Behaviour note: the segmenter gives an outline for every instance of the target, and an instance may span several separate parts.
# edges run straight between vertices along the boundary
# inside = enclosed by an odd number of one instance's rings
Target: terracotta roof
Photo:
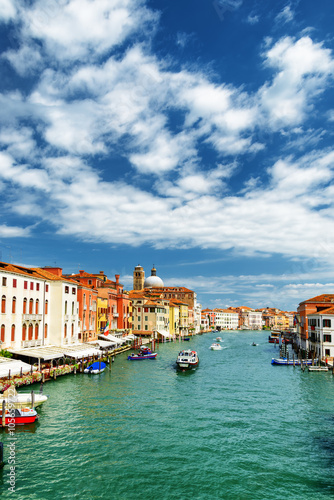
[[[324,303],[329,302],[334,302],[334,294],[322,294],[306,300],[300,303],[300,304],[312,302],[320,302]]]
[[[309,314],[308,316],[317,315],[321,316],[322,315],[334,315],[334,307],[329,307],[329,308],[322,310],[322,311]]]

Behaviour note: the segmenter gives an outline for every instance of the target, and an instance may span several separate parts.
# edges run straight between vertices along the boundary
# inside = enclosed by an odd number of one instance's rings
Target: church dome
[[[150,276],[146,278],[144,284],[144,288],[155,288],[164,287],[164,284],[161,278],[157,276]]]
[[[144,288],[155,288],[164,287],[164,284],[161,278],[157,276],[156,275],[156,270],[154,266],[151,270],[151,276],[145,279],[144,286]]]

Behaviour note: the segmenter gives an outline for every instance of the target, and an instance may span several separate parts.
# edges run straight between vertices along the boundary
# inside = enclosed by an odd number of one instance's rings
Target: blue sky
[[[246,305],[253,307],[273,306],[293,311],[301,300],[323,293],[334,292],[334,188],[333,184],[334,64],[332,27],[334,10],[332,1],[213,0],[148,1],[140,0],[0,0],[1,46],[0,69],[0,248],[1,260],[31,266],[59,265],[67,273],[84,269],[89,272],[105,271],[110,277],[119,272],[126,289],[131,289],[133,268],[140,263],[149,275],[153,263],[166,285],[181,285],[195,290],[203,307]]]

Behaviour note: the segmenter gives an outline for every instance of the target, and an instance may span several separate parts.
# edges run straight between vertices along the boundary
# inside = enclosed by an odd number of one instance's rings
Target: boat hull
[[[176,363],[178,369],[183,371],[184,370],[189,370],[197,367],[199,363],[199,361],[195,362],[197,363],[177,362]]]
[[[142,355],[137,355],[131,356],[131,355],[126,359],[133,361],[139,361],[147,359],[154,359],[157,357],[157,353],[150,353],[152,354]]]
[[[297,359],[296,360],[283,358],[272,358],[271,364],[278,365],[301,365],[301,361]],[[312,360],[310,359],[306,360],[303,360],[303,365],[312,365]]]
[[[32,409],[27,408],[25,409],[15,409],[15,414],[11,411],[6,410],[5,422],[5,426],[9,426],[24,425],[33,423],[37,421],[39,416],[36,411]],[[2,411],[0,417],[0,426],[3,427],[2,416]]]

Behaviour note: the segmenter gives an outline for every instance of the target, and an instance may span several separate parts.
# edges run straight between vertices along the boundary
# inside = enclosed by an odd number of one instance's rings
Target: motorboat
[[[147,347],[141,347],[140,351],[137,353],[133,353],[130,355],[129,355],[127,359],[130,360],[137,360],[154,359],[157,357],[157,353],[152,353],[152,351]]]
[[[300,364],[307,365],[312,365],[312,359],[306,359],[308,360],[303,359],[301,362],[299,359],[295,359],[287,358],[283,357],[285,358],[272,358],[271,364],[278,365],[302,365]],[[314,360],[315,363],[318,360]]]
[[[221,342],[222,340],[222,338],[221,337],[217,337],[216,340],[217,342]]]
[[[222,350],[222,346],[218,343],[213,343],[210,347],[211,350]]]
[[[258,344],[254,342],[250,345],[254,346],[258,346]]]
[[[105,370],[106,366],[107,365],[103,362],[97,361],[88,366],[84,369],[84,373],[89,374],[97,374],[101,373]]]
[[[196,351],[188,350],[183,350],[179,352],[176,362],[177,368],[181,370],[187,370],[198,367],[199,361],[198,355]]]
[[[4,392],[0,397],[0,405],[2,409],[3,400],[5,400],[6,406],[7,407],[20,409],[29,406],[31,407],[32,403],[32,396],[31,392],[27,393],[17,393],[15,388],[11,387]],[[36,407],[48,400],[48,396],[38,393],[34,393],[33,398],[33,406]]]
[[[39,416],[35,409],[30,408],[26,407],[26,408],[5,409],[5,426],[11,426],[28,424],[33,423],[37,420]],[[2,408],[0,410],[0,424],[3,428]]]

